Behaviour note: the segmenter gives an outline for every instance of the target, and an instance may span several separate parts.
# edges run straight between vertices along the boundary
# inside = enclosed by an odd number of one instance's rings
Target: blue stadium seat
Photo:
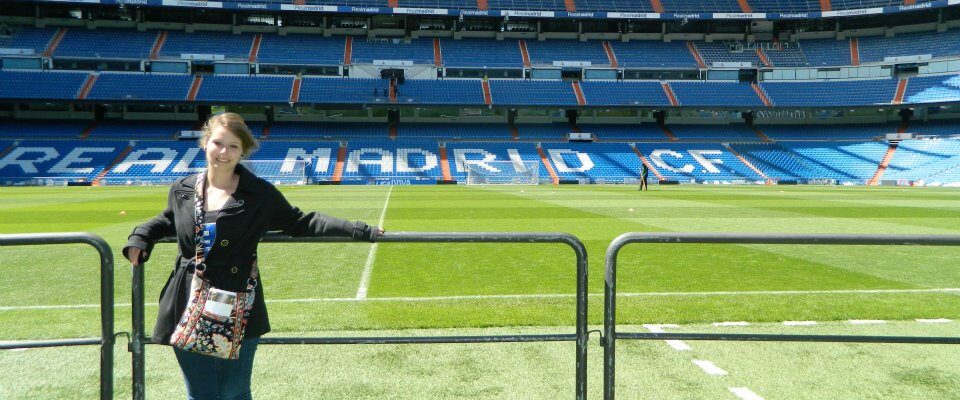
[[[532,105],[555,106],[570,106],[577,105],[576,97],[569,82],[541,80],[521,80],[491,79],[489,83],[494,104],[501,105]]]
[[[88,76],[88,72],[38,72],[16,71],[0,71],[0,99],[36,99],[69,100],[75,99]]]
[[[580,83],[587,105],[623,106],[628,105],[667,106],[671,105],[659,82],[625,82],[603,81],[585,81]]]
[[[472,79],[413,80],[408,78],[404,85],[397,85],[397,103],[471,105],[484,105],[483,89],[480,80]]]
[[[936,76],[914,77],[908,80],[903,102],[912,104],[921,103],[928,103],[951,102],[960,101],[960,75],[940,75]]]
[[[616,56],[620,67],[630,67],[635,68],[646,67],[690,68],[694,69],[699,68],[696,60],[687,47],[686,43],[682,41],[667,42],[635,40],[629,42],[611,41],[610,44]]]
[[[194,54],[223,55],[227,60],[248,61],[254,38],[254,34],[235,34],[223,32],[197,32],[189,33],[178,31],[170,31],[160,51],[160,57],[172,57],[180,60],[182,54]]]
[[[54,57],[65,57],[111,59],[148,59],[152,48],[158,36],[158,31],[139,31],[127,29],[99,29],[93,30],[82,28],[70,28],[54,52]]]
[[[873,79],[869,80],[798,82],[765,82],[761,85],[775,106],[796,106],[800,107],[859,106],[890,104],[895,94],[898,81],[894,79]]]
[[[272,34],[263,34],[257,60],[261,63],[268,64],[328,65],[335,66],[343,64],[345,37],[325,37],[321,35],[289,34],[283,36]]]
[[[375,60],[412,61],[416,64],[434,64],[433,40],[429,39],[415,39],[407,43],[401,38],[371,38],[355,37],[352,41],[352,63],[371,63]]]
[[[669,83],[680,105],[701,106],[737,106],[762,107],[763,103],[750,84],[734,82],[716,82],[712,81],[702,82],[689,82],[678,81]]]
[[[566,61],[589,62],[593,65],[610,65],[609,59],[604,51],[602,43],[597,41],[559,40],[540,41],[538,40],[526,40],[529,57],[533,65],[548,65],[552,66],[554,61]]]
[[[344,78],[333,78],[303,77],[300,90],[299,103],[341,103],[348,104],[389,103],[389,81],[380,79]]]
[[[197,101],[210,101],[237,102],[241,103],[249,102],[285,103],[289,101],[294,78],[290,76],[244,76],[222,75],[212,75],[204,77],[197,95]]]
[[[87,97],[94,100],[131,101],[143,100],[158,101],[182,101],[186,100],[193,81],[193,77],[185,74],[141,73],[101,73]]]
[[[521,52],[517,40],[472,39],[454,40],[443,39],[441,43],[441,50],[444,66],[451,67],[522,68],[523,64]]]
[[[851,45],[848,39],[839,40],[835,39],[812,39],[799,41],[799,45],[803,49],[803,53],[810,67],[837,66],[846,66],[852,64],[851,57]]]

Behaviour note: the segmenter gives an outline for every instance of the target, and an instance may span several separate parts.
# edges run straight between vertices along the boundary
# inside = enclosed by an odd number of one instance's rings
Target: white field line
[[[692,362],[698,366],[706,373],[710,375],[714,375],[719,376],[728,375],[728,373],[711,362],[706,360],[692,360]]]
[[[749,322],[743,321],[730,321],[726,322],[715,322],[711,325],[719,327],[724,326],[749,326],[750,324]]]
[[[884,324],[888,321],[882,320],[849,320],[848,323],[856,325],[881,324]]]
[[[676,328],[680,326],[673,324],[646,324],[642,326],[647,329],[653,333],[664,333],[666,328]],[[678,340],[664,340],[668,345],[675,350],[680,351],[690,351],[691,347],[682,341]]]
[[[788,326],[810,326],[817,325],[817,321],[785,321],[784,320],[783,325]]]
[[[933,293],[955,293],[960,294],[960,288],[939,288],[937,289],[900,289],[878,290],[837,290],[815,291],[747,291],[705,292],[657,292],[635,293],[618,293],[618,297],[630,298],[635,297],[681,297],[716,296],[773,295],[863,294]],[[334,302],[376,301],[389,302],[422,302],[445,301],[478,300],[531,299],[575,298],[575,294],[504,294],[500,295],[472,295],[450,296],[416,297],[378,297],[359,299],[355,297],[323,298],[268,299],[266,303],[311,303]],[[101,304],[78,304],[74,305],[39,305],[17,306],[0,306],[0,311],[43,309],[99,308]],[[784,321],[785,326],[798,322],[801,326],[807,321]],[[588,297],[602,297],[603,293],[591,293]],[[129,306],[129,303],[116,303],[115,306]],[[158,303],[146,303],[154,306]]]
[[[923,323],[947,323],[952,322],[952,320],[944,318],[940,318],[936,319],[916,319],[916,322]]]
[[[753,392],[749,389],[745,387],[730,387],[729,390],[741,399],[746,400],[764,400],[762,397]]]
[[[373,243],[370,248],[361,279],[356,295],[356,300],[362,300],[366,299],[373,267],[376,257],[378,247],[378,243]],[[378,224],[380,228],[384,227],[385,214],[387,210],[393,186],[390,186],[384,205]]]

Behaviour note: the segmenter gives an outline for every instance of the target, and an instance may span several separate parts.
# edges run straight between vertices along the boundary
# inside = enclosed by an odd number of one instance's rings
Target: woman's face
[[[232,172],[241,159],[243,152],[243,147],[240,138],[231,132],[224,126],[219,126],[214,128],[206,144],[205,150],[207,166],[214,169]]]

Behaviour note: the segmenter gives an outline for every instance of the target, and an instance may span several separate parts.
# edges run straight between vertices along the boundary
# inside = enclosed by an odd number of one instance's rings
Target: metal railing
[[[960,236],[922,235],[850,235],[815,234],[796,235],[792,234],[710,233],[687,233],[636,232],[623,234],[614,239],[608,247],[606,255],[604,304],[604,400],[615,399],[615,360],[616,340],[621,339],[644,340],[703,340],[750,341],[827,342],[896,343],[939,344],[960,344],[960,337],[871,336],[861,335],[805,335],[759,334],[655,333],[617,333],[616,328],[616,277],[617,257],[621,248],[630,243],[661,244],[786,244],[809,245],[914,245],[937,246],[960,246]]]
[[[0,350],[90,345],[100,345],[100,400],[113,399],[113,368],[115,335],[114,328],[114,265],[113,254],[108,244],[101,237],[92,234],[79,232],[73,233],[11,234],[0,234],[0,246],[45,245],[80,244],[88,244],[96,249],[100,257],[100,273],[101,277],[100,294],[101,338],[80,338],[6,342],[0,343]]]
[[[587,376],[587,343],[588,339],[587,320],[587,259],[586,248],[577,237],[564,233],[532,232],[389,232],[377,240],[378,243],[516,243],[520,244],[541,243],[565,243],[574,250],[576,257],[576,317],[575,334],[488,335],[466,336],[347,337],[263,337],[259,344],[399,344],[422,343],[483,343],[508,342],[576,341],[576,374],[575,395],[578,400],[586,400]],[[145,385],[144,348],[148,338],[144,334],[144,268],[133,267],[132,290],[132,329],[131,338],[133,398],[137,400],[144,399]],[[330,237],[301,237],[297,238],[276,234],[267,234],[261,242],[280,243],[332,243],[353,242],[350,238]],[[173,243],[175,239],[167,238],[160,243]]]

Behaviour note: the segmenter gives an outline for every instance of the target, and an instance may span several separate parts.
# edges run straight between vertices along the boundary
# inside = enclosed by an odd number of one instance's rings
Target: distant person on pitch
[[[648,185],[647,181],[648,177],[648,168],[646,164],[642,162],[641,168],[640,181],[640,185],[639,189],[640,191],[644,191],[648,190]]]
[[[179,254],[160,297],[158,315],[152,338],[155,343],[172,345],[184,378],[188,397],[192,400],[212,399],[233,400],[251,399],[251,380],[253,360],[260,336],[270,331],[262,286],[258,284],[257,247],[262,236],[268,231],[280,230],[293,236],[342,236],[373,242],[384,233],[382,229],[359,221],[352,222],[315,212],[305,213],[290,204],[273,185],[255,175],[239,163],[257,148],[257,143],[243,119],[235,112],[212,116],[204,125],[200,146],[204,151],[206,164],[202,172],[179,179],[171,185],[166,207],[158,216],[134,229],[123,249],[124,256],[137,267],[148,260],[154,244],[161,238],[172,236],[177,238]],[[235,301],[235,314],[226,313],[225,321],[238,321],[242,314],[245,327],[232,335],[240,349],[220,341],[171,343],[171,335],[179,337],[189,318],[181,319],[195,293],[193,276],[198,272],[211,288],[205,307],[225,292],[231,292],[247,301]],[[232,359],[200,353],[211,347],[235,349]],[[204,307],[200,318],[208,318],[209,309]]]

